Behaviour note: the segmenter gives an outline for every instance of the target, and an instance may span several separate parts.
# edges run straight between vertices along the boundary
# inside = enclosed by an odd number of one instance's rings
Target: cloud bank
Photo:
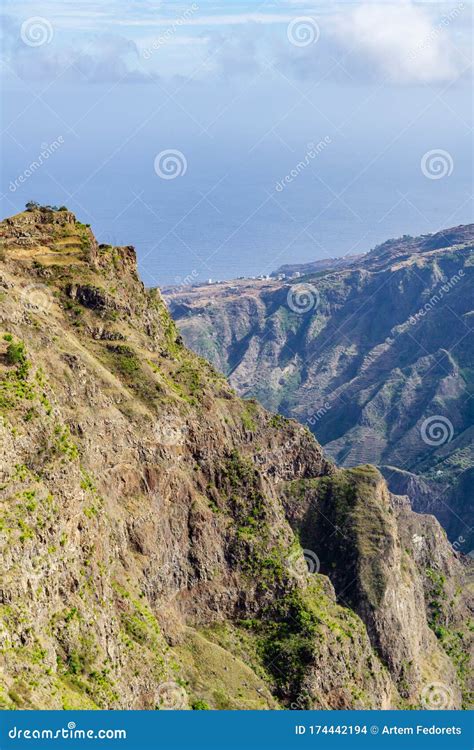
[[[454,53],[448,34],[449,25],[457,19],[464,9],[464,2],[454,7],[439,20],[433,21],[427,10],[408,2],[395,4],[366,3],[341,16],[335,23],[335,34],[341,45],[353,50],[361,62],[365,62],[394,83],[432,83],[453,80],[459,73],[459,61]]]
[[[112,81],[145,82],[157,77],[186,76],[198,66],[198,78],[256,76],[269,62],[286,74],[302,80],[317,81],[324,77],[336,82],[341,78],[341,70],[348,70],[344,83],[378,79],[394,85],[439,84],[456,80],[469,63],[470,48],[468,0],[454,4],[416,4],[410,0],[382,0],[316,4],[313,11],[303,7],[298,0],[256,10],[248,4],[211,5],[205,2],[165,4],[145,0],[120,7],[112,0],[103,0],[102,5],[89,0],[87,18],[66,0],[59,5],[51,0],[44,3],[45,22],[55,32],[51,43],[33,47],[23,44],[20,31],[30,5],[20,0],[14,8],[18,15],[5,18],[3,48],[16,75],[29,80],[51,80],[60,75],[69,81],[102,82]],[[317,22],[318,34],[314,45],[292,45],[288,40],[288,27],[303,15]],[[154,54],[143,54],[151,48]],[[110,33],[119,28],[120,34]]]

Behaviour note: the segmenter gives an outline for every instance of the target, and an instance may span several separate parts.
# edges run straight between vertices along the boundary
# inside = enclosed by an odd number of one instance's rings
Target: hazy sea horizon
[[[182,219],[199,197],[188,195],[186,200],[164,200],[153,203],[138,201],[119,217],[113,201],[106,199],[106,192],[92,200],[90,212],[73,201],[66,203],[82,222],[89,223],[99,242],[117,245],[132,245],[136,248],[139,273],[146,286],[165,286],[187,282],[213,281],[270,274],[283,264],[305,262],[366,252],[386,240],[406,234],[414,236],[472,221],[469,203],[462,207],[462,196],[451,195],[444,201],[442,213],[435,206],[424,206],[423,215],[413,206],[427,201],[426,193],[411,191],[410,203],[402,200],[397,206],[395,196],[377,186],[351,198],[350,210],[337,200],[330,204],[330,195],[300,185],[297,197],[276,193],[247,221],[246,216],[252,214],[252,205],[231,203],[231,196],[223,193],[195,209]],[[41,193],[40,202],[50,203],[46,193]],[[267,198],[261,188],[258,206]],[[4,216],[24,209],[21,204]],[[390,201],[395,204],[391,211],[388,206]]]
[[[302,101],[292,87],[279,81],[270,91],[264,83],[257,89],[220,89],[203,101],[201,88],[188,90],[179,105],[171,100],[161,110],[153,97],[155,86],[139,86],[125,90],[131,101],[125,105],[122,92],[104,87],[79,87],[74,97],[66,88],[54,92],[55,115],[38,103],[37,132],[31,138],[29,117],[15,118],[15,113],[31,106],[30,93],[6,92],[4,118],[15,123],[2,166],[1,215],[7,216],[22,210],[27,201],[69,206],[84,223],[89,223],[100,242],[136,246],[140,274],[146,286],[178,284],[191,275],[197,281],[229,279],[270,273],[282,265],[367,251],[391,237],[427,233],[472,220],[471,142],[463,120],[468,116],[469,103],[456,86],[445,93],[446,104],[442,119],[437,118],[433,90],[423,85],[387,91],[373,84],[337,87],[333,84],[317,86]],[[62,140],[46,161],[20,184],[19,178],[38,157],[44,145]],[[423,173],[423,159],[433,152],[442,152],[443,177]],[[161,153],[177,153],[175,178],[164,178],[156,161]],[[367,129],[367,116],[377,117],[374,129]],[[87,107],[91,96],[97,103],[90,113]]]

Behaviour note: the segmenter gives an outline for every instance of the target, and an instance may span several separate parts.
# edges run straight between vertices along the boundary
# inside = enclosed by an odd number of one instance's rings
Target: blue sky
[[[107,242],[136,244],[145,283],[167,283],[195,272],[200,279],[264,273],[283,263],[365,250],[392,235],[430,231],[472,219],[471,40],[471,3],[357,2],[169,2],[100,0],[27,2],[6,0],[4,4],[2,56],[3,101],[2,118],[2,215],[16,212],[32,197],[44,202],[67,204]],[[160,170],[158,154],[179,153],[174,168],[181,172],[172,180]],[[446,175],[426,174],[422,168],[424,156],[438,151]],[[311,144],[325,143],[312,158]]]

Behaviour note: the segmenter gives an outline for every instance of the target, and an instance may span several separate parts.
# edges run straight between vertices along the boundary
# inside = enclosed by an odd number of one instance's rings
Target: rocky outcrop
[[[469,701],[465,673],[468,645],[463,623],[469,604],[467,591],[452,597],[464,573],[438,527],[420,519],[407,508],[395,512],[382,479],[371,469],[342,473],[326,457],[310,432],[294,421],[267,412],[253,400],[239,400],[223,377],[204,361],[185,348],[158,292],[146,290],[137,277],[131,249],[98,246],[90,231],[66,211],[46,212],[36,207],[2,223],[0,383],[0,542],[2,569],[0,599],[0,703],[6,708],[356,708],[424,706],[432,684],[444,683],[449,706],[459,708]],[[324,544],[327,522],[344,529],[345,543]],[[396,514],[404,512],[403,528],[423,538],[423,546],[409,546]],[[450,644],[452,622],[463,640],[455,654]],[[299,539],[320,555],[320,567],[305,554]],[[32,244],[17,242],[27,226]],[[405,610],[399,614],[394,598],[401,596]],[[311,515],[312,503],[320,504],[321,515]],[[433,606],[433,585],[440,603]]]
[[[374,467],[365,466],[338,472],[332,476],[309,481],[301,480],[287,484],[286,505],[292,525],[297,531],[308,556],[317,554],[319,571],[329,577],[335,589],[337,600],[357,613],[365,623],[373,648],[382,658],[395,678],[399,691],[410,700],[411,686],[430,675],[434,664],[440,665],[437,639],[433,628],[426,627],[426,622],[418,616],[420,611],[429,610],[429,623],[434,614],[431,610],[432,579],[439,576],[446,583],[444,563],[449,558],[461,581],[465,573],[462,564],[453,558],[452,551],[443,532],[433,517],[416,515],[410,510],[408,500],[390,495],[382,477]],[[445,623],[455,633],[459,620],[450,616],[448,602],[455,593],[452,589],[447,593],[443,585],[441,593]],[[446,674],[454,675],[455,666],[444,656]],[[299,500],[295,514],[295,496]]]

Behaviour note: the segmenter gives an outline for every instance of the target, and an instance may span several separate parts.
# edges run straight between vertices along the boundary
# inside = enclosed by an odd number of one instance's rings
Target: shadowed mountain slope
[[[472,432],[473,419],[474,351],[472,331],[474,320],[474,224],[415,238],[406,237],[386,242],[341,268],[337,266],[291,279],[248,280],[170,291],[166,298],[187,344],[226,374],[240,395],[255,397],[264,405],[309,426],[330,456],[348,468],[367,461],[381,467],[392,491],[409,495],[416,510],[433,512],[448,530],[450,538],[466,553],[474,546],[473,513],[473,484],[468,480],[474,467]],[[306,266],[291,266],[291,273],[308,270]]]

